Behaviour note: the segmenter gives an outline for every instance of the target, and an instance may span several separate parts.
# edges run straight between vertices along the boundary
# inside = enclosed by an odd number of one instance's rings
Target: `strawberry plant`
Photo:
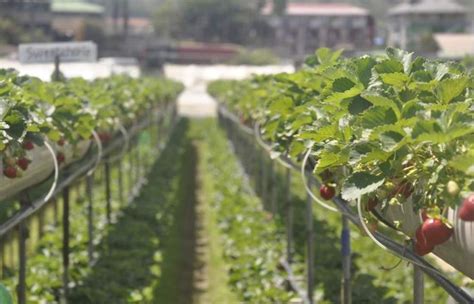
[[[328,49],[321,49],[308,59],[302,69],[292,74],[282,74],[271,76],[259,76],[243,81],[217,81],[208,88],[211,94],[240,116],[260,125],[263,138],[271,143],[275,155],[286,154],[297,162],[309,146],[316,176],[331,174],[331,179],[341,190],[341,197],[349,201],[360,199],[365,203],[374,195],[378,198],[380,208],[412,202],[415,213],[424,208],[431,217],[444,218],[448,208],[459,206],[465,197],[474,191],[474,75],[459,64],[426,59],[397,49],[388,49],[384,56],[365,56],[354,58],[341,58],[341,52],[333,52]]]
[[[120,123],[127,126],[132,124],[140,117],[175,98],[181,89],[181,85],[165,79],[153,79],[149,78],[135,79],[124,76],[116,76],[91,82],[81,79],[72,79],[59,82],[44,82],[34,77],[22,76],[13,70],[0,70],[0,158],[5,157],[23,158],[26,151],[31,151],[36,146],[42,146],[45,139],[55,142],[59,148],[68,145],[75,147],[81,140],[90,140],[93,130],[101,130],[101,134],[108,134],[104,142],[110,140],[112,133]],[[10,164],[8,170],[8,176],[13,176],[13,170],[16,164]],[[23,169],[29,167],[23,159],[18,166]],[[65,160],[60,151],[57,158],[61,162]]]

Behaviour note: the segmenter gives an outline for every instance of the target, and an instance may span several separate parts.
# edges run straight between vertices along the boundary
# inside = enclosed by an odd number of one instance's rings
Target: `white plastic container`
[[[0,203],[4,200],[22,191],[43,181],[54,172],[54,165],[51,153],[49,151],[45,146],[36,146],[33,150],[27,152],[27,158],[31,160],[27,170],[22,173],[22,177],[18,178],[10,179],[1,174],[0,175]],[[64,152],[66,159],[65,163],[62,167],[66,166],[83,158],[90,146],[91,142],[89,141],[80,141],[76,147],[70,146],[61,147]],[[53,149],[58,150],[58,146],[54,145]]]
[[[453,224],[454,232],[451,238],[446,242],[435,247],[433,253],[444,261],[470,278],[474,280],[474,222],[468,222],[460,220],[458,216],[459,208],[454,209],[449,209],[447,216],[449,222]],[[384,211],[378,210],[383,216],[391,222],[397,221],[401,223],[399,229],[412,238],[422,222],[420,215],[413,212],[413,205],[410,199],[402,205],[394,205],[387,207]]]

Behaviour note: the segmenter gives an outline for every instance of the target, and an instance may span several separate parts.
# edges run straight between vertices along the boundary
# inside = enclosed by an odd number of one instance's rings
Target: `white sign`
[[[19,59],[21,63],[51,63],[55,62],[55,58],[58,56],[61,62],[93,62],[97,61],[97,45],[92,42],[61,42],[59,43],[42,43],[20,44],[19,47]]]

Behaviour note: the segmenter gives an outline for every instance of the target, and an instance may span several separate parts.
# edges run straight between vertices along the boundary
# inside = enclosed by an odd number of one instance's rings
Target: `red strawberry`
[[[57,141],[57,144],[60,146],[64,146],[65,142],[65,140],[66,139],[62,138],[61,139]]]
[[[451,237],[453,233],[453,229],[449,227],[439,219],[428,218],[421,226],[421,231],[426,240],[427,244],[433,246],[439,245],[447,241]]]
[[[34,149],[34,145],[33,142],[29,141],[24,141],[22,146],[24,146],[22,147],[26,150],[30,150]]]
[[[4,168],[3,172],[6,177],[12,179],[17,177],[17,169],[13,166],[6,166],[8,167]]]
[[[59,164],[61,164],[65,162],[65,156],[62,152],[58,152],[56,156],[58,163]]]
[[[459,212],[459,218],[463,220],[464,221],[474,221],[474,193],[472,193],[466,198],[465,198]]]
[[[103,143],[106,143],[111,140],[111,136],[110,133],[106,132],[100,132],[98,135],[100,139]]]
[[[430,245],[426,240],[422,232],[421,225],[416,231],[415,240],[415,244],[414,249],[417,254],[421,256],[423,256],[433,251],[434,250],[434,246]]]
[[[335,195],[335,188],[327,185],[322,185],[320,188],[320,194],[323,199],[328,200],[332,199]]]
[[[30,161],[30,160],[24,157],[21,158],[17,160],[17,165],[24,171],[26,171],[28,168]]]

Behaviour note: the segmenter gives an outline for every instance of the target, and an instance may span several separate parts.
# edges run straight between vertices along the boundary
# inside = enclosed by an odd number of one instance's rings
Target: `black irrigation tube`
[[[392,240],[386,236],[378,232],[374,233],[375,238],[397,256],[401,256],[411,261],[415,264],[422,265],[419,269],[425,273],[430,277],[449,294],[452,298],[460,303],[470,304],[474,304],[474,298],[461,288],[439,273],[440,272],[423,258],[414,253],[411,249]],[[361,226],[359,218],[350,207],[348,202],[339,197],[335,197],[332,201],[341,212],[354,224],[359,227]],[[219,114],[236,124],[243,132],[253,136],[258,136],[253,129],[242,124],[238,118],[221,104],[218,107]],[[301,167],[285,156],[280,156],[280,161],[284,162],[286,166],[299,172]],[[307,175],[311,182],[319,186],[320,183],[309,170],[306,171]],[[292,285],[296,284],[293,279]],[[291,271],[290,265],[287,265]]]

